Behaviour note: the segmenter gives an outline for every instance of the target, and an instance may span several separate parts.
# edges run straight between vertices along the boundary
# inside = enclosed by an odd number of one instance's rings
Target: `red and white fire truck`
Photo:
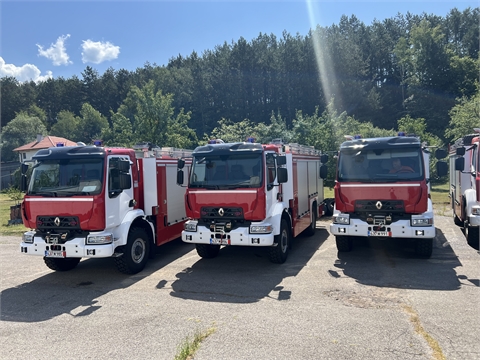
[[[27,192],[22,203],[22,216],[24,225],[32,230],[24,233],[20,247],[21,252],[28,255],[42,256],[46,265],[52,270],[65,271],[76,267],[81,258],[99,258],[114,257],[118,268],[121,272],[133,274],[141,271],[155,251],[154,247],[180,237],[186,218],[184,200],[185,189],[176,185],[177,159],[189,155],[191,151],[172,148],[156,148],[144,143],[131,149],[104,147],[100,145],[55,147],[38,151],[33,158],[34,164]]]
[[[186,213],[190,220],[185,223],[185,229],[182,233],[182,241],[196,244],[197,254],[205,259],[217,256],[222,245],[232,245],[262,247],[271,247],[268,251],[270,260],[275,263],[283,263],[287,258],[291,239],[303,232],[314,235],[317,217],[323,215],[323,180],[327,174],[326,162],[328,157],[312,147],[295,144],[284,144],[278,139],[267,145],[257,143],[250,137],[247,142],[224,143],[220,140],[214,140],[204,146],[197,147],[192,154],[193,158],[185,199]],[[180,160],[177,183],[183,183],[183,164]]]
[[[372,237],[385,239],[398,238],[413,240],[417,254],[423,257],[431,257],[435,232],[433,207],[429,192],[429,149],[416,137],[399,133],[400,136],[379,138],[369,138],[363,139],[359,136],[353,137],[341,144],[338,154],[335,188],[335,206],[330,231],[335,237],[338,251],[343,252],[351,251],[353,243],[358,238]],[[439,177],[447,174],[447,163],[437,162],[437,170]],[[437,157],[441,158],[446,156],[446,151],[438,151]]]
[[[480,132],[480,128],[474,128],[475,133],[464,136],[456,141],[449,148],[450,180],[450,194],[453,216],[455,224],[464,228],[467,241],[470,245],[478,246],[479,242],[480,212],[480,156],[479,152]]]

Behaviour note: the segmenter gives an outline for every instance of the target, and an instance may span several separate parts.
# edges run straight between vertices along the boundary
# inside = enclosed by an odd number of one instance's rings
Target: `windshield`
[[[351,148],[340,151],[338,162],[338,181],[380,182],[401,180],[404,181],[417,181],[422,180],[424,176],[423,167],[423,159],[421,149],[384,149],[360,150]]]
[[[255,188],[262,186],[263,173],[262,170],[262,159],[260,153],[250,154],[194,156],[190,179],[190,187],[214,188],[215,189],[236,188],[240,187]]]
[[[28,194],[33,195],[54,196],[95,195],[101,193],[103,180],[103,159],[74,159],[70,160],[47,160],[38,162],[34,167],[29,185]]]

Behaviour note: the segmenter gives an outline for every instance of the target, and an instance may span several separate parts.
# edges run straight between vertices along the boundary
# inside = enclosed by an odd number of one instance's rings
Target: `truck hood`
[[[425,182],[386,183],[341,183],[337,182],[335,186],[335,205],[336,209],[342,212],[354,212],[355,206],[355,201],[360,200],[400,200],[404,202],[405,213],[414,214],[419,214],[427,211],[428,207],[428,189]]]
[[[265,193],[263,188],[258,189],[245,189],[223,190],[188,189],[186,195],[186,210],[187,216],[193,219],[201,219],[201,214],[200,212],[202,207],[220,207],[224,208],[235,207],[242,207],[245,220],[254,221],[259,221],[265,219],[266,207]]]
[[[79,224],[81,230],[101,230],[105,228],[105,208],[102,196],[94,197],[47,197],[25,196],[22,206],[22,216],[25,227],[33,229],[37,228],[37,217],[70,217],[78,217]],[[78,224],[74,225],[78,228]]]

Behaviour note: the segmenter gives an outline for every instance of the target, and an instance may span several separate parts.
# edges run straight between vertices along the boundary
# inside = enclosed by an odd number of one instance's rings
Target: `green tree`
[[[101,137],[105,145],[114,146],[118,146],[129,147],[136,142],[136,137],[133,133],[132,129],[132,125],[129,119],[120,113],[119,112],[115,113],[111,112],[111,127],[103,128]]]
[[[197,144],[196,134],[187,126],[190,119],[191,112],[185,113],[182,108],[175,117],[175,109],[172,105],[173,101],[173,94],[163,95],[161,90],[157,90],[155,83],[151,79],[146,85],[141,88],[133,86],[127,98],[119,111],[123,114],[129,112],[133,115],[134,119],[133,130],[138,140],[144,142],[149,142],[158,146],[186,147],[189,148]]]
[[[470,98],[464,97],[458,100],[458,102],[451,110],[449,114],[450,116],[450,122],[444,136],[451,141],[453,141],[465,135],[473,133],[473,128],[480,128],[480,91],[477,83],[477,91],[475,95]]]
[[[176,118],[169,121],[167,135],[166,143],[168,146],[186,149],[191,149],[197,146],[198,142],[198,139],[194,130],[188,127],[188,123],[190,119],[191,113],[189,112],[185,114],[182,108],[176,117]]]
[[[204,141],[208,141],[210,139],[220,139],[227,143],[234,142],[244,142],[249,137],[254,137],[257,141],[261,142],[262,139],[264,139],[267,129],[265,125],[261,124],[255,124],[247,118],[243,120],[238,122],[234,122],[228,119],[223,118],[218,121],[218,126],[211,131],[211,136],[204,135]]]
[[[80,138],[80,118],[76,117],[72,112],[63,110],[57,114],[57,121],[52,127],[50,133],[55,136],[63,137],[73,141],[75,141]]]
[[[77,136],[79,138],[75,141],[81,141],[87,143],[91,143],[95,138],[100,137],[103,129],[108,128],[109,124],[107,119],[96,110],[88,103],[84,103],[82,107],[81,113],[81,117],[79,119]]]
[[[4,161],[14,161],[18,160],[18,154],[12,151],[12,150],[35,140],[38,134],[45,135],[47,134],[46,128],[42,121],[38,117],[32,116],[25,112],[21,112],[3,128],[2,135],[1,160]]]
[[[443,144],[441,139],[437,136],[428,132],[427,131],[427,127],[425,118],[413,118],[408,115],[398,120],[398,130],[407,134],[414,134],[420,138],[422,142],[424,142],[429,146],[441,147]]]

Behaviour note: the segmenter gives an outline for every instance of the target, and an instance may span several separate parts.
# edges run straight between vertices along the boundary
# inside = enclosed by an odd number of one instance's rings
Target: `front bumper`
[[[29,255],[74,258],[101,258],[110,257],[114,254],[117,244],[114,242],[107,244],[86,245],[86,238],[75,238],[70,240],[63,244],[53,244],[47,243],[42,237],[36,236],[33,239],[33,243],[27,243],[22,241],[20,245],[20,251],[25,254]],[[56,254],[52,255],[52,250]]]
[[[272,246],[274,243],[274,236],[272,233],[266,234],[249,234],[249,228],[238,228],[225,233],[213,232],[208,228],[204,226],[198,226],[196,232],[182,231],[182,240],[188,243],[205,244],[251,246]]]
[[[412,227],[409,220],[399,220],[386,226],[388,236],[376,236],[374,237],[395,238],[435,238],[435,229],[434,225],[430,226],[424,226]],[[335,236],[346,236],[369,237],[374,226],[358,219],[350,219],[350,224],[348,225],[330,223],[330,233]]]
[[[480,216],[478,215],[469,215],[468,218],[469,226],[475,227],[479,227],[480,225]]]

